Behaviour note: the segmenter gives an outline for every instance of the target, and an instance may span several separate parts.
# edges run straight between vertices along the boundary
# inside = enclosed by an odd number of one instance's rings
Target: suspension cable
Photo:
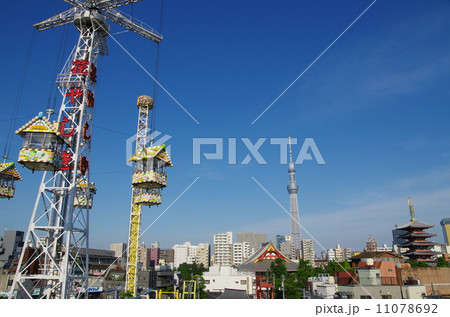
[[[160,54],[160,44],[158,41],[157,46],[156,53],[155,70],[155,74],[154,78],[155,78],[153,89],[153,96],[154,104],[153,108],[151,112],[152,113],[151,120],[150,131],[153,132],[156,130],[156,106],[158,87],[159,76]],[[161,0],[160,18],[158,31],[162,34],[163,19],[164,5],[164,0]],[[153,143],[153,138],[151,138],[150,143],[151,146]]]
[[[67,47],[68,33],[69,28],[65,24],[62,28],[61,33],[61,39],[59,45],[57,56],[55,63],[53,72],[53,76],[52,78],[57,78],[58,72],[58,67],[60,66],[62,59],[63,61],[65,51]],[[52,108],[53,110],[57,101],[57,95],[55,92],[55,85],[56,87],[54,80],[52,79],[50,85],[49,95],[48,97],[47,104],[47,108]],[[52,96],[53,98],[53,102],[51,102]]]
[[[12,119],[10,123],[5,145],[3,157],[5,161],[9,157],[11,148],[12,140],[12,134],[14,127],[16,124],[17,117],[19,110],[22,97],[23,87],[24,89],[25,80],[29,65],[35,33],[35,29],[33,29],[26,56],[24,66],[19,84],[18,92],[16,98],[15,103],[13,108]]]

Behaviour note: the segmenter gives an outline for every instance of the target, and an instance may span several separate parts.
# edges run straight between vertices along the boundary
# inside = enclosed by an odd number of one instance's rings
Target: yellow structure
[[[183,290],[182,299],[196,299],[197,297],[197,282],[194,280],[191,280],[187,281],[183,281]]]
[[[128,160],[134,162],[134,172],[132,178],[132,196],[128,245],[128,257],[126,281],[126,291],[130,291],[136,297],[137,281],[137,275],[138,253],[141,222],[141,211],[142,205],[152,206],[161,204],[161,196],[160,192],[161,188],[166,187],[166,182],[167,178],[165,168],[172,165],[170,158],[166,151],[166,147],[164,144],[155,146],[146,147],[149,130],[148,126],[149,112],[153,107],[153,99],[148,96],[139,96],[137,104],[139,110],[138,127],[136,136],[136,153]]]
[[[158,294],[158,299],[179,299],[179,291],[177,290],[173,292],[164,291],[160,290]],[[164,296],[166,294],[169,296]]]
[[[443,218],[440,223],[442,227],[443,231],[443,234],[445,242],[448,245],[450,245],[450,218]]]

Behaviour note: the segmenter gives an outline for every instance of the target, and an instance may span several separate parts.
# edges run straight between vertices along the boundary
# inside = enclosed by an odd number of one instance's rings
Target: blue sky
[[[296,137],[302,143],[305,138],[313,138],[325,160],[325,166],[310,160],[296,166],[301,224],[326,248],[341,246],[362,250],[370,233],[381,244],[392,244],[391,229],[409,220],[407,198],[412,197],[418,219],[437,226],[429,231],[439,234],[433,241],[443,243],[439,220],[450,215],[450,130],[449,125],[450,45],[448,38],[450,31],[450,4],[446,1],[377,1],[256,123],[252,123],[373,1],[351,0],[291,1],[194,1],[165,0],[164,4],[160,66],[160,82],[200,124],[196,123],[160,88],[156,102],[156,129],[169,136],[174,167],[168,170],[168,186],[163,192],[162,206],[143,209],[142,228],[147,228],[195,179],[199,178],[142,236],[147,245],[158,240],[165,249],[183,241],[210,242],[214,233],[251,231],[267,233],[269,237],[289,233],[289,216],[257,185],[252,176],[288,210],[289,206],[287,165],[279,163],[280,147],[269,144],[269,138]],[[108,248],[111,242],[127,242],[132,169],[126,165],[126,140],[135,133],[137,120],[136,97],[142,94],[153,95],[153,80],[110,38],[108,55],[99,60],[91,167],[91,177],[98,189],[91,215],[91,247]],[[33,31],[32,25],[69,7],[62,1],[29,1],[4,3],[5,14],[0,18],[2,75],[0,87],[3,113],[0,119],[0,147],[4,148],[32,33],[34,40],[14,131],[47,107],[47,101],[56,98],[56,109],[61,101],[54,80],[76,42],[79,32],[71,25],[42,32]],[[18,183],[15,199],[0,201],[0,228],[26,230],[36,197],[41,175],[20,167],[24,181]],[[112,24],[111,35],[153,75],[155,66],[156,44]],[[192,138],[224,138],[224,160],[202,160],[198,166],[192,163]],[[160,1],[147,0],[121,9],[156,28],[160,25]],[[254,144],[260,138],[268,138],[259,150],[268,164],[258,165],[253,158],[248,165],[239,164],[249,152],[239,138],[249,138]],[[237,165],[228,165],[228,138],[237,138]],[[18,135],[11,138],[11,158],[15,160],[22,141]],[[300,144],[293,147],[295,157],[300,152]]]

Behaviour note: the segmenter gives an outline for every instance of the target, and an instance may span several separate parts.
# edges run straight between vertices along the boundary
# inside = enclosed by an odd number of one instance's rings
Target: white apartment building
[[[330,248],[330,249],[327,250],[327,261],[332,261],[336,259],[336,257],[335,250]]]
[[[233,265],[239,265],[249,258],[251,254],[250,249],[250,243],[248,242],[237,242],[233,244]]]
[[[174,267],[177,268],[183,263],[191,264],[195,263],[199,264],[201,263],[207,268],[209,267],[210,257],[210,245],[207,243],[201,243],[195,246],[188,241],[181,245],[175,245],[171,248],[174,250]]]
[[[214,235],[214,263],[215,265],[232,266],[232,255],[233,257],[232,250],[232,232],[228,232],[226,233],[220,233]]]
[[[181,245],[175,245],[171,248],[174,250],[174,267],[177,268],[183,263],[192,264],[195,262],[196,258],[196,252],[197,246],[192,246],[190,242],[188,241]]]
[[[205,290],[208,292],[223,292],[225,288],[232,289],[245,290],[248,295],[254,295],[255,291],[254,289],[256,280],[254,272],[239,271],[235,268],[228,266],[211,266],[208,272],[203,272],[203,277],[205,281]]]

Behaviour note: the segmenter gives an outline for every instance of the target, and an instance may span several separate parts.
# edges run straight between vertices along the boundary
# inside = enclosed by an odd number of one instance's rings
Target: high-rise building
[[[258,249],[260,249],[263,244],[267,242],[267,234],[263,233],[243,232],[239,233],[237,233],[237,242],[240,243],[247,242],[249,243],[250,251],[250,255],[254,254]]]
[[[348,260],[353,256],[353,252],[351,248],[344,248],[344,251],[345,259]]]
[[[160,249],[159,262],[158,264],[161,265],[167,265],[172,267],[173,269],[174,263],[174,250],[172,249]]]
[[[150,267],[150,251],[145,245],[145,243],[142,243],[141,246],[138,247],[138,263],[141,263],[142,267],[144,270],[148,267]]]
[[[110,245],[110,250],[115,252],[114,253],[115,257],[119,257],[118,258],[127,256],[127,243],[113,243],[111,244]]]
[[[336,261],[336,256],[335,249],[331,249],[331,248],[327,250],[327,261]]]
[[[366,242],[365,252],[377,252],[377,242],[373,236],[371,235],[369,235],[368,240]]]
[[[294,249],[291,240],[286,240],[285,242],[281,243],[280,248],[280,252],[289,259],[293,259],[294,257]]]
[[[286,240],[286,236],[282,235],[276,235],[274,243],[277,249],[280,250],[281,244],[285,242]]]
[[[214,264],[222,266],[232,266],[232,232],[228,232],[224,233],[215,234],[213,239],[214,243],[213,249]]]
[[[295,168],[294,163],[292,159],[292,152],[291,139],[289,136],[289,154],[290,158],[288,171],[289,175],[289,184],[287,188],[290,198],[290,221],[291,237],[294,250],[296,256],[299,255],[300,250],[301,246],[301,240],[300,223],[299,216],[298,199],[297,195],[298,191],[298,186],[295,179]]]
[[[160,251],[159,242],[153,242],[150,246],[150,267],[154,267],[158,265],[159,265],[160,255]]]
[[[210,264],[210,247],[209,243],[199,243],[196,250],[196,260],[195,260],[197,264],[204,264],[202,265],[206,268],[209,268]]]
[[[335,259],[335,261],[340,262],[346,261],[345,260],[345,250],[341,248],[340,244],[337,244],[336,247],[336,249],[334,249]]]
[[[312,265],[314,264],[315,256],[314,248],[314,244],[312,239],[303,239],[301,243],[301,248],[302,254],[301,258],[304,260],[309,261]]]
[[[250,251],[250,243],[248,242],[235,242],[237,243],[233,243],[233,265],[238,265],[242,264],[245,260],[249,258],[251,254]]]
[[[444,239],[445,240],[445,244],[450,245],[450,218],[443,218],[440,223],[442,227]]]
[[[9,268],[13,261],[15,257],[19,255],[23,245],[24,236],[24,232],[20,231],[14,231],[4,230],[4,236],[0,238],[0,268]]]
[[[174,267],[177,268],[183,263],[192,264],[196,261],[197,251],[197,246],[194,246],[188,241],[181,245],[175,245],[171,248],[174,250]]]

